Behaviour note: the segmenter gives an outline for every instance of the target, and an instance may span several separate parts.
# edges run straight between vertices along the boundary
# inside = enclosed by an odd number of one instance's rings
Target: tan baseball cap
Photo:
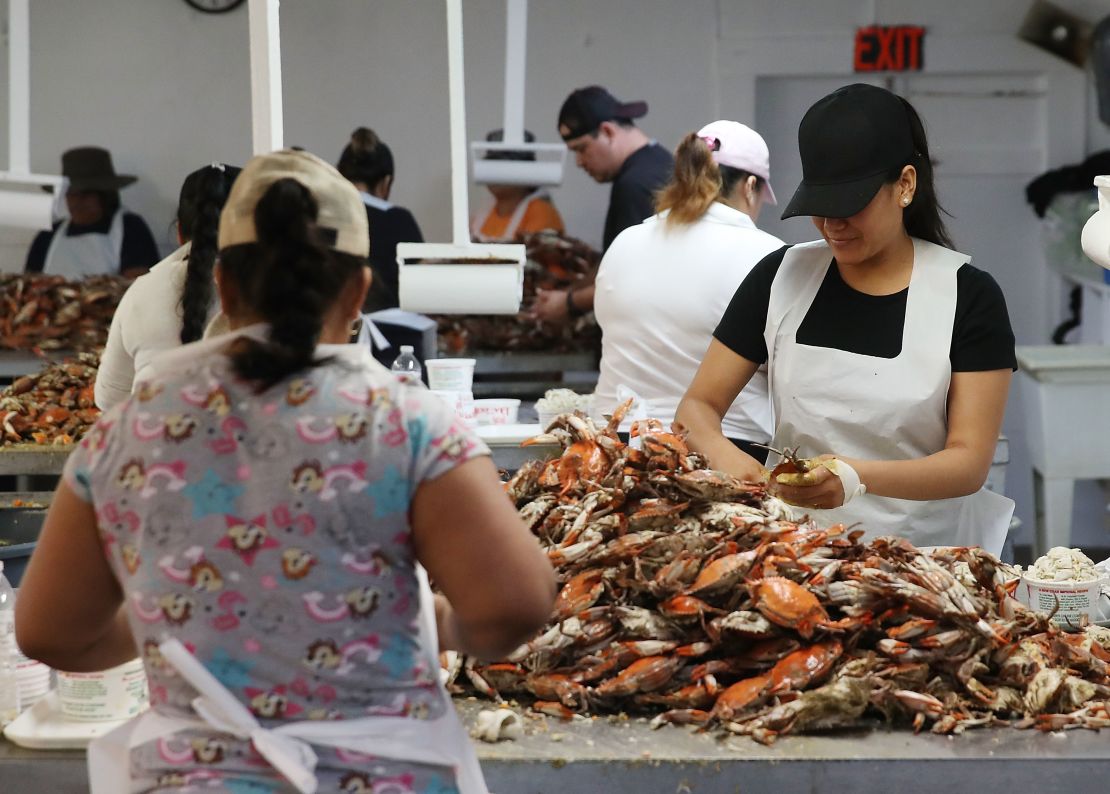
[[[365,258],[369,253],[369,231],[365,207],[356,188],[332,166],[318,157],[307,152],[287,149],[256,156],[249,161],[234,182],[227,201],[221,213],[218,236],[218,248],[224,249],[235,245],[253,243],[258,241],[254,218],[257,203],[273,183],[286,178],[295,180],[310,192],[318,206],[317,227],[335,232],[335,238],[330,247],[337,251]]]

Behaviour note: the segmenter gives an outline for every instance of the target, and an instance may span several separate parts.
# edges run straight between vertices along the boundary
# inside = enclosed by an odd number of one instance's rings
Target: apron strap
[[[288,735],[283,735],[262,727],[253,714],[174,637],[160,642],[159,649],[163,656],[200,695],[192,704],[195,711],[207,724],[217,730],[250,740],[259,754],[298,789],[303,794],[312,794],[316,791],[317,781],[314,771],[318,758],[308,743]]]
[[[56,228],[45,256],[42,272],[48,274],[60,240],[63,240],[69,227],[70,223],[69,219],[66,219]]]
[[[385,350],[391,348],[392,346],[388,339],[377,327],[370,318],[369,314],[361,313],[361,325],[357,339],[358,344],[370,344],[373,350]]]

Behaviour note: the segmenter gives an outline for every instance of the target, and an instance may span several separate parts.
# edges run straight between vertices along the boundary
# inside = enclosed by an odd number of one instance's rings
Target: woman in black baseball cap
[[[773,446],[807,459],[802,469],[771,477],[770,489],[789,503],[822,510],[821,523],[859,524],[870,536],[898,534],[921,546],[980,545],[1000,553],[1014,503],[983,488],[997,441],[1015,360],[1014,341],[1002,292],[989,274],[970,265],[968,256],[954,251],[940,214],[924,125],[908,101],[880,87],[857,84],[843,87],[813,104],[798,129],[803,179],[782,216],[810,215],[823,239],[782,249],[762,260],[739,288],[676,415],[690,430],[691,446],[709,457],[712,464],[749,480],[763,476],[759,465],[723,438],[719,420],[758,368],[766,364],[776,424]]]

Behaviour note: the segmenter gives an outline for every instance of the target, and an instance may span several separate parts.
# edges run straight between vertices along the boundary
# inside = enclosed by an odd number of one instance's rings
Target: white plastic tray
[[[32,749],[85,749],[91,741],[109,732],[127,721],[79,722],[69,720],[62,712],[56,691],[52,691],[7,726],[3,731],[5,737],[17,745]]]
[[[543,428],[537,423],[530,424],[490,425],[479,425],[474,428],[475,433],[489,446],[517,446],[524,441],[543,432]]]

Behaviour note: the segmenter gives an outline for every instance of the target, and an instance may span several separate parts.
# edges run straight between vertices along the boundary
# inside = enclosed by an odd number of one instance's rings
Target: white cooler
[[[1034,502],[1037,519],[1033,556],[1040,556],[1053,546],[1069,546],[1075,480],[1110,478],[1110,346],[1096,345],[1071,346],[1023,346],[1017,348],[1018,376],[1028,435],[1028,443],[1034,477]]]

